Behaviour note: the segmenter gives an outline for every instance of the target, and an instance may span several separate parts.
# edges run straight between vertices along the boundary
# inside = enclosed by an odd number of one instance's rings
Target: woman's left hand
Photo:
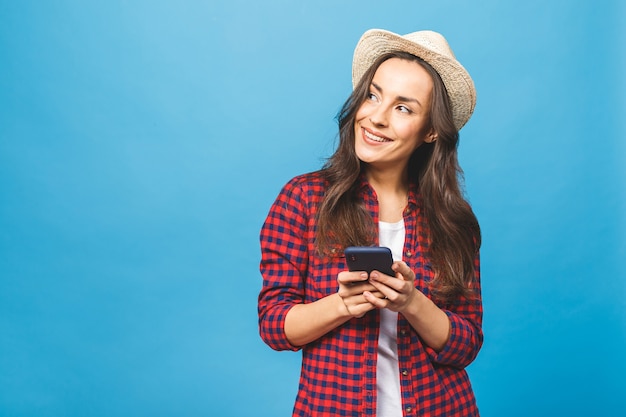
[[[369,282],[383,294],[386,298],[380,298],[375,296],[367,291],[363,294],[367,301],[379,308],[387,308],[396,312],[402,312],[411,304],[417,295],[418,290],[415,287],[415,274],[404,261],[395,261],[392,268],[396,273],[396,277],[389,276],[377,271],[370,273]]]
[[[426,344],[438,352],[444,348],[450,336],[451,327],[450,320],[445,312],[415,287],[415,274],[405,262],[394,262],[392,268],[396,273],[396,278],[377,272],[370,273],[369,283],[387,298],[381,299],[366,291],[363,294],[367,301],[378,308],[387,308],[404,316]]]

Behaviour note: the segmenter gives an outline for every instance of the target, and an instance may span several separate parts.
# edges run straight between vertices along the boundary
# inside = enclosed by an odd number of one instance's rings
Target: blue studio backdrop
[[[280,187],[294,175],[319,168],[336,144],[335,115],[351,89],[351,51],[364,30],[376,27],[404,33],[427,28],[443,33],[477,85],[478,103],[474,116],[461,132],[460,159],[465,172],[465,188],[483,229],[484,348],[469,370],[482,416],[625,416],[626,330],[626,254],[625,89],[626,7],[617,1],[376,1],[201,0],[19,1],[0,0],[0,416],[289,416],[298,383],[300,353],[274,352],[262,343],[257,332],[256,299],[260,287],[258,231]]]

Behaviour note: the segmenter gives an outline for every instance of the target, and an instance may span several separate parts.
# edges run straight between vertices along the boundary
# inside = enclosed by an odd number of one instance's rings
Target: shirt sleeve
[[[285,336],[284,324],[287,313],[293,306],[304,302],[304,284],[308,265],[306,204],[303,197],[302,188],[295,179],[286,184],[271,207],[260,233],[261,256],[260,269],[263,279],[263,284],[259,295],[258,304],[259,332],[263,341],[275,350],[297,350],[300,348],[291,344]]]
[[[477,356],[483,342],[482,319],[483,312],[482,303],[480,281],[480,260],[478,254],[475,260],[475,268],[474,281],[472,284],[474,290],[474,297],[470,298],[463,297],[459,300],[443,309],[450,321],[450,336],[448,341],[442,350],[438,352],[429,347],[425,347],[427,352],[433,362],[442,365],[464,368],[470,364]]]

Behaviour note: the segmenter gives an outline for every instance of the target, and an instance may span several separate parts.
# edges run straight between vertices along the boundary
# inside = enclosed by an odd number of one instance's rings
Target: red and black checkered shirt
[[[258,307],[260,336],[272,348],[278,350],[296,350],[300,348],[290,344],[284,333],[284,323],[287,312],[296,304],[313,302],[338,291],[337,274],[346,269],[345,258],[340,254],[330,260],[318,257],[315,247],[316,213],[327,186],[318,172],[295,177],[283,188],[270,210],[260,234],[262,257],[260,267],[263,278]],[[439,353],[425,345],[406,319],[398,314],[397,337],[403,416],[478,416],[478,411],[474,395],[465,369],[475,358],[482,344],[482,304],[479,298],[471,300],[462,298],[448,305],[439,305],[448,315],[451,325],[450,339]],[[380,314],[375,310],[360,318],[354,318],[302,348],[302,366],[299,388],[293,412],[293,416],[374,416],[376,412],[376,364]],[[404,216],[406,232],[403,258],[416,274],[415,287],[429,296],[428,284],[433,275],[426,253],[428,247],[425,221],[416,189],[412,186]],[[374,190],[364,180],[361,197],[373,218],[378,225],[378,204]],[[473,284],[480,296],[479,257],[475,262],[476,277]]]

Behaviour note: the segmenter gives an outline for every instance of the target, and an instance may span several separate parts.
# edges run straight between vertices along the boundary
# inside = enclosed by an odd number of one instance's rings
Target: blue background
[[[361,33],[374,26],[402,33],[428,28],[442,32],[475,80],[479,96],[475,114],[461,133],[460,159],[466,175],[466,191],[483,227],[484,348],[469,370],[483,416],[625,415],[626,329],[626,260],[625,83],[626,9],[622,1],[440,1],[177,1],[0,1],[0,416],[290,416],[299,370],[300,353],[274,352],[262,343],[257,333],[256,298],[260,286],[258,232],[270,205],[282,185],[294,175],[319,168],[335,145],[335,114],[351,90],[351,53]]]

